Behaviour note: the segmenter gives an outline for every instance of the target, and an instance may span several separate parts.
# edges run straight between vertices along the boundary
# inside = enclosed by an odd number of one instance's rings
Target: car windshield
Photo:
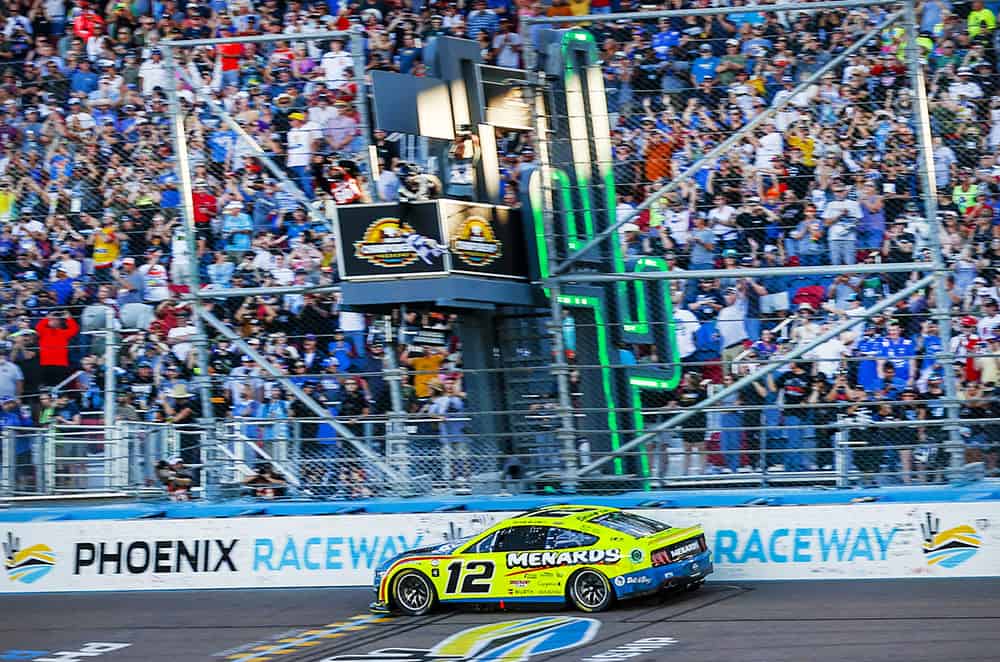
[[[645,537],[672,528],[664,523],[637,515],[624,512],[611,512],[594,518],[590,522],[636,537]]]

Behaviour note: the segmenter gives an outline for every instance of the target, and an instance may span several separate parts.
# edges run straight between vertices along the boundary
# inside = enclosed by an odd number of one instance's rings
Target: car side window
[[[496,534],[493,548],[493,552],[524,551],[540,551],[545,549],[549,527],[541,526],[517,526],[501,530]]]
[[[495,532],[486,536],[466,550],[464,553],[489,553],[492,548],[494,540],[498,534]]]
[[[598,542],[598,537],[587,533],[554,527],[549,527],[545,549],[550,550],[564,549],[591,546]]]

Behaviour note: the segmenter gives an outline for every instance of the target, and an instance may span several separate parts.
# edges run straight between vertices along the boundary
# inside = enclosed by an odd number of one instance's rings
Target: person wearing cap
[[[711,45],[707,43],[702,43],[698,50],[698,55],[691,63],[690,69],[692,82],[699,87],[706,79],[710,77],[714,79],[720,62],[720,58],[714,55],[713,50]]]
[[[243,203],[233,198],[223,206],[221,229],[226,251],[240,254],[252,248],[253,238],[253,223],[248,214],[243,211]]]
[[[145,59],[139,68],[138,75],[141,85],[141,91],[143,95],[153,95],[157,89],[165,90],[167,85],[167,69],[162,57],[162,50],[158,47],[154,47],[150,49],[148,59]]]
[[[143,304],[145,296],[145,280],[142,274],[138,271],[135,258],[127,257],[121,261],[122,273],[116,269],[112,271],[112,276],[118,286],[118,306],[123,307],[130,304]],[[133,324],[126,327],[133,328]]]
[[[813,435],[806,428],[809,400],[814,394],[811,387],[810,364],[802,361],[793,361],[788,371],[775,378],[773,373],[767,375],[768,390],[773,394],[783,394],[784,401],[785,452],[778,455],[778,462],[785,471],[800,471],[806,469],[806,457],[801,451],[804,439]]]
[[[995,335],[995,331],[1000,325],[1000,312],[998,312],[998,303],[996,299],[987,295],[980,298],[979,303],[981,314],[977,322],[977,333],[983,338],[989,338]],[[981,286],[985,291],[985,279],[982,279],[983,283]]]
[[[158,462],[155,468],[157,478],[166,490],[170,499],[174,501],[186,501],[190,499],[189,491],[194,482],[191,474],[186,468],[182,457],[174,456],[169,459]]]
[[[626,269],[630,271],[634,270],[635,266],[643,255],[648,255],[652,253],[651,244],[649,238],[642,233],[640,228],[636,223],[627,222],[621,226],[619,230],[621,237],[621,246],[622,254],[625,259]]]
[[[124,233],[119,231],[113,214],[106,213],[99,227],[94,227],[94,231],[88,237],[87,242],[92,248],[92,255],[94,263],[94,280],[100,283],[109,283],[114,281],[114,266],[121,254],[122,242],[129,238]]]
[[[288,115],[291,125],[287,135],[287,165],[301,190],[311,199],[314,198],[312,176],[312,158],[315,151],[315,143],[323,138],[322,129],[308,120],[302,111],[295,110]]]
[[[861,207],[856,200],[852,200],[847,197],[847,188],[842,182],[835,182],[832,187],[834,199],[827,203],[823,211],[823,221],[827,229],[827,238],[830,248],[830,265],[854,264],[857,260],[856,256],[857,244],[857,225],[862,216]]]

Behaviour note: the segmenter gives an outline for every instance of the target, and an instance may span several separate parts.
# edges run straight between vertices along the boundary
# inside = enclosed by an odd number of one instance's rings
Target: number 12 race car
[[[375,572],[374,585],[377,596],[370,610],[381,614],[397,611],[414,616],[426,614],[439,603],[568,603],[585,612],[604,611],[616,601],[677,587],[698,588],[714,569],[701,526],[678,528],[616,508],[575,505],[559,505],[534,510],[499,523],[476,536],[408,551],[382,564]]]

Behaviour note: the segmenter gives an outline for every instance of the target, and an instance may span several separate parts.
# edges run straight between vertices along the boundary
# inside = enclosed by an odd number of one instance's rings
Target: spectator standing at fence
[[[185,460],[185,465],[200,464],[201,432],[193,427],[201,417],[201,409],[199,399],[194,397],[188,390],[186,385],[182,383],[174,386],[169,393],[170,397],[161,399],[166,422],[180,426],[180,447],[181,455]]]
[[[791,369],[775,379],[772,373],[767,376],[770,391],[782,394],[784,406],[785,447],[782,464],[784,471],[800,471],[806,468],[801,450],[804,436],[805,416],[805,408],[811,392],[808,364],[798,361],[791,363]]]
[[[31,444],[33,437],[25,433],[16,434],[14,451],[15,455],[14,461],[16,480],[19,485],[23,485],[27,478],[34,473]],[[0,438],[5,428],[26,427],[33,425],[32,418],[19,405],[18,401],[14,397],[7,396],[0,398]]]
[[[464,395],[458,391],[454,380],[446,380],[443,384],[438,381],[432,382],[429,387],[432,399],[428,412],[436,417],[438,436],[444,461],[443,474],[442,478],[446,481],[456,480],[463,483],[468,481],[470,474],[468,440],[465,434],[465,429],[467,425]]]
[[[833,185],[834,200],[828,202],[823,211],[823,220],[827,227],[827,235],[830,253],[829,259],[830,265],[850,265],[856,263],[857,235],[858,223],[863,216],[861,208],[857,201],[847,198],[848,188],[842,183],[838,182]]]
[[[40,351],[40,359],[42,386],[57,386],[70,374],[69,343],[79,330],[79,324],[71,317],[62,311],[53,311],[38,323],[35,329],[38,335],[38,340]]]
[[[288,115],[291,126],[287,134],[287,164],[294,176],[296,184],[311,200],[313,196],[312,159],[314,152],[313,143],[322,137],[320,127],[306,120],[306,115],[299,111],[294,111]]]
[[[6,349],[0,348],[0,398],[20,398],[22,394],[24,383],[24,375],[19,366],[9,360],[9,355]]]

